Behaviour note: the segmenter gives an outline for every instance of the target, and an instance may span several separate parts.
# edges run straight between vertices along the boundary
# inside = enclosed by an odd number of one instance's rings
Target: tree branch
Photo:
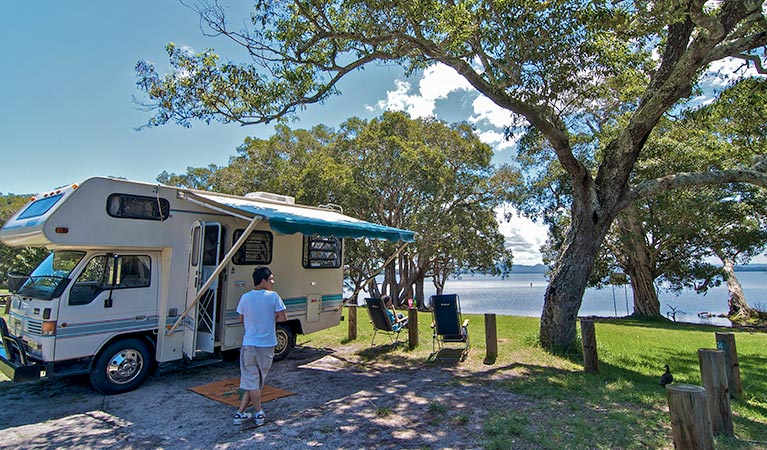
[[[729,169],[707,172],[688,172],[671,175],[640,183],[633,188],[625,198],[621,208],[625,207],[637,200],[651,197],[661,192],[669,190],[727,183],[749,183],[767,189],[767,158],[764,158],[751,168]]]

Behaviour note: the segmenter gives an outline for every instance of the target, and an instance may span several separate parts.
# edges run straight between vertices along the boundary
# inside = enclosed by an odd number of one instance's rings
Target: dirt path
[[[237,361],[226,362],[194,369],[177,370],[155,376],[136,391],[115,396],[103,396],[94,392],[85,381],[66,379],[19,385],[0,383],[0,449],[96,448],[149,449],[255,448],[302,449],[313,447],[332,449],[481,449],[484,436],[480,426],[489,411],[523,406],[525,399],[501,390],[474,376],[462,376],[454,366],[425,364],[415,368],[397,367],[397,357],[386,358],[394,367],[364,361],[343,349],[323,350],[298,346],[286,360],[274,365],[267,383],[297,393],[264,404],[268,424],[260,428],[231,425],[233,408],[192,392],[188,388],[215,381],[239,376]],[[514,448],[531,448],[527,442],[520,442]]]

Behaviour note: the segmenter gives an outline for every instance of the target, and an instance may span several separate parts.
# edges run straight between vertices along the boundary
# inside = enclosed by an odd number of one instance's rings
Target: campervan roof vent
[[[287,204],[295,204],[295,198],[291,196],[277,194],[266,192],[252,192],[247,194],[243,197],[256,200],[263,200]]]

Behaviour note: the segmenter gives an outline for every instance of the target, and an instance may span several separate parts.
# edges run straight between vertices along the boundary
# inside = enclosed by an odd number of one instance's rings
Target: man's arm
[[[276,313],[275,314],[275,318],[276,322],[283,322],[287,321],[287,315],[286,310],[283,310]]]

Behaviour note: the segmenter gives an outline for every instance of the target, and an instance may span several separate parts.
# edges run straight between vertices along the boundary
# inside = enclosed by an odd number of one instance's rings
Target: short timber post
[[[700,386],[685,384],[668,384],[666,388],[667,398],[669,407],[674,448],[680,450],[714,450],[714,442],[705,389]]]
[[[698,352],[702,383],[706,391],[707,400],[713,432],[715,435],[734,436],[731,412],[727,377],[725,367],[725,361],[724,352],[720,350],[710,349],[699,349]]]
[[[497,358],[498,352],[497,332],[496,319],[496,314],[484,313],[485,325],[486,357],[484,361],[485,364],[493,364]]]
[[[349,318],[348,321],[348,339],[351,341],[356,340],[357,336],[357,306],[352,304],[348,304],[347,309]]]
[[[408,310],[408,332],[409,348],[414,348],[418,345],[419,341],[418,328],[418,309],[415,307],[410,307]]]
[[[716,332],[715,335],[716,337],[717,349],[724,351],[729,392],[731,397],[739,399],[743,398],[743,389],[741,379],[737,352],[734,333]]]
[[[594,320],[581,320],[581,331],[583,351],[584,367],[584,371],[587,373],[599,373],[597,347]]]

